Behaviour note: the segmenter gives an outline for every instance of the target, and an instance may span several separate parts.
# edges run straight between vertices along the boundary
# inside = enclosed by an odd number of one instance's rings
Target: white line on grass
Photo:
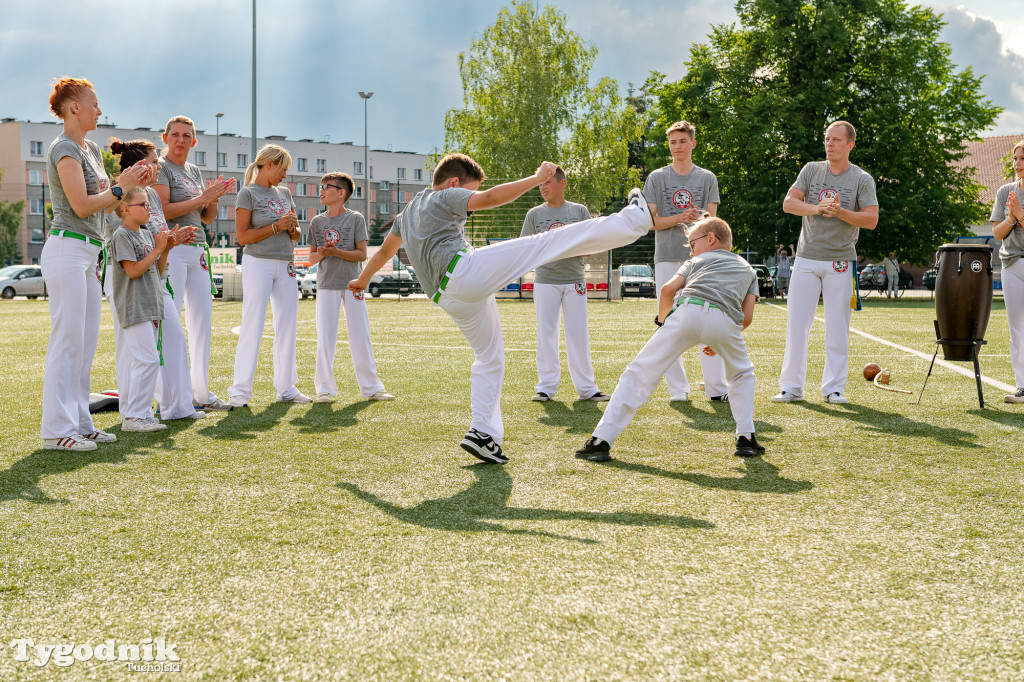
[[[924,353],[908,347],[902,346],[851,327],[850,331],[868,339],[891,347],[929,361],[931,357]],[[968,377],[975,378],[972,370],[953,364],[937,357],[934,364],[941,366]],[[989,385],[1004,391],[1015,392],[1015,387],[981,374],[981,381]],[[788,312],[787,308],[770,303],[761,302],[765,305]],[[814,320],[824,323],[824,319],[816,316]]]

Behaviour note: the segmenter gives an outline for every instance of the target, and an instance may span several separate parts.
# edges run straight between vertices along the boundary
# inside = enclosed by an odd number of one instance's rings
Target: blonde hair
[[[845,132],[848,141],[855,142],[856,138],[856,129],[851,123],[841,120],[837,120],[828,125],[826,131],[832,127],[839,126],[843,128]]]
[[[692,141],[695,139],[695,126],[690,122],[683,120],[684,121],[679,121],[671,125],[666,131],[666,136],[674,132],[682,132],[688,135]]]
[[[243,185],[251,184],[254,180],[259,169],[270,163],[279,165],[283,165],[286,170],[290,167],[292,159],[288,151],[279,145],[272,144],[268,144],[260,149],[253,163],[248,166],[244,176]]]
[[[731,250],[732,246],[732,232],[730,227],[727,222],[720,218],[716,217],[707,217],[695,223],[687,233],[687,238],[691,240],[695,237],[690,236],[696,234],[699,236],[710,233],[714,233],[717,239],[726,250]]]
[[[1012,158],[1013,153],[1014,155],[1018,149],[1024,149],[1024,139],[1023,139],[1018,142],[1015,145],[1012,149],[1010,153]]]
[[[52,92],[49,100],[51,112],[57,117],[63,119],[65,114],[64,109],[65,105],[76,100],[88,90],[94,90],[93,84],[88,79],[63,76],[55,79],[51,82]]]
[[[140,187],[135,187],[125,192],[121,200],[115,208],[115,212],[123,221],[125,217],[125,212],[132,197],[140,195],[146,196],[144,189]]]
[[[187,125],[191,128],[193,136],[195,138],[196,131],[194,122],[189,118],[187,116],[179,115],[168,120],[163,133],[165,135],[169,134],[172,125],[180,123]]]

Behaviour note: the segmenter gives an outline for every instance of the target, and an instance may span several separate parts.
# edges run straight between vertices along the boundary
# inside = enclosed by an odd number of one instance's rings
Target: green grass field
[[[479,464],[457,446],[469,423],[469,350],[453,324],[425,301],[373,300],[369,307],[379,373],[398,400],[387,404],[360,401],[344,346],[335,364],[342,392],[334,405],[275,405],[269,337],[264,340],[252,406],[153,434],[121,434],[117,413],[98,414],[97,425],[121,437],[93,453],[63,454],[38,449],[42,375],[49,322],[46,302],[4,301],[0,316],[0,679],[121,679],[135,675],[121,663],[88,660],[63,668],[17,661],[10,641],[31,637],[37,644],[132,643],[159,636],[174,646],[182,667],[168,679],[546,679],[550,680],[719,679],[1020,679],[1024,673],[1022,406],[1003,404],[1003,391],[986,386],[986,409],[979,410],[973,380],[937,367],[921,405],[915,405],[928,362],[853,334],[848,406],[823,405],[818,389],[823,357],[822,326],[814,325],[806,403],[772,405],[784,348],[785,310],[760,304],[746,337],[758,375],[755,420],[767,456],[744,461],[732,455],[733,425],[728,406],[703,399],[671,407],[663,383],[613,448],[614,461],[600,466],[572,457],[599,419],[603,405],[574,401],[567,371],[555,402],[530,403],[535,376],[533,305],[525,301],[501,303],[508,356],[503,398],[509,466]],[[653,301],[591,304],[590,325],[598,383],[606,393],[652,332]],[[930,301],[869,301],[852,326],[923,352],[934,351]],[[211,387],[224,398],[230,381],[241,303],[216,302]],[[1012,384],[1005,311],[997,299],[981,364],[984,375]],[[299,387],[311,394],[315,344],[314,304],[299,304]],[[106,307],[92,389],[114,388],[112,327]],[[915,390],[914,397],[880,391],[858,376],[868,360],[894,369],[894,386]],[[685,360],[694,385],[700,378],[695,354]]]

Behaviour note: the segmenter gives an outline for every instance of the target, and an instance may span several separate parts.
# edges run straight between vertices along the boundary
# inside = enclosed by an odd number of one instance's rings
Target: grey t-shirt
[[[523,237],[538,234],[570,224],[590,219],[591,215],[586,207],[580,204],[567,201],[555,209],[544,203],[529,210],[525,218],[521,233]],[[567,284],[585,284],[585,266],[583,257],[571,257],[553,261],[537,267],[535,271],[535,283],[560,285]]]
[[[72,208],[64,192],[57,168],[58,162],[65,157],[71,157],[81,165],[88,196],[99,194],[110,188],[110,182],[104,168],[101,149],[94,141],[86,140],[87,150],[84,150],[68,137],[61,133],[50,146],[47,155],[47,170],[53,214],[51,232],[64,229],[98,240],[103,240],[103,225],[104,211],[100,210],[85,218],[79,217]]]
[[[680,214],[692,206],[703,212],[709,204],[720,203],[717,177],[711,172],[697,165],[686,175],[679,175],[670,165],[656,170],[649,175],[644,185],[643,192],[647,201],[658,205],[658,216],[668,216]],[[655,251],[654,262],[683,262],[690,257],[686,232],[689,228],[689,224],[682,224],[655,232]]]
[[[1006,238],[1002,240],[999,252],[999,256],[1003,268],[1010,268],[1020,257],[1024,256],[1024,226],[1019,225],[1012,228]],[[1001,186],[997,192],[990,218],[993,222],[1002,222],[1009,214],[1007,207],[1010,190],[1015,193],[1023,206],[1024,204],[1024,192],[1017,181]]]
[[[347,251],[355,250],[356,244],[367,240],[367,234],[364,217],[360,213],[346,209],[343,213],[332,218],[325,213],[316,215],[310,222],[310,243],[318,248],[326,246],[326,240],[332,240],[340,250]],[[362,263],[345,260],[336,256],[325,256],[319,263],[317,271],[317,288],[327,290],[344,290],[352,279],[357,278],[362,270]]]
[[[239,190],[236,199],[236,207],[251,211],[250,228],[256,229],[270,225],[295,207],[289,190],[284,187],[265,187],[252,183]],[[294,257],[293,242],[286,231],[280,231],[261,241],[244,246],[243,256],[278,260],[293,261]]]
[[[187,201],[202,194],[204,185],[201,172],[195,165],[188,163],[181,165],[175,163],[162,156],[159,160],[160,169],[156,184],[165,185],[169,188],[169,202],[173,204]],[[201,209],[195,209],[178,217],[175,221],[180,226],[193,226],[199,228],[194,241],[195,244],[206,244],[205,230],[201,218]]]
[[[113,266],[113,300],[120,324],[124,328],[143,322],[163,319],[163,295],[156,261],[137,279],[131,279],[120,262],[126,260],[138,262],[153,250],[155,243],[151,232],[147,229],[131,230],[122,226],[115,231],[111,240],[111,250]]]
[[[742,303],[747,294],[758,295],[758,285],[756,273],[750,265],[739,255],[722,249],[714,249],[692,258],[683,264],[677,273],[685,278],[685,285],[676,298],[693,296],[715,304],[735,323],[741,325],[743,320]]]
[[[141,226],[146,229],[152,233],[169,230],[162,208],[162,204],[159,195],[153,187],[146,187],[146,200],[151,204],[151,213],[149,221]],[[112,246],[111,241],[114,232],[123,225],[123,221],[116,211],[107,215],[104,225],[104,238],[108,251],[108,271],[114,261],[111,255]],[[160,286],[166,286],[169,269],[165,269],[164,273],[160,275]]]
[[[468,189],[456,187],[438,191],[431,188],[419,192],[396,219],[390,233],[403,239],[403,246],[426,294],[430,297],[434,295],[454,255],[464,248],[472,249],[464,236],[464,226],[468,217],[467,204],[474,192]]]
[[[804,192],[804,201],[810,204],[817,205],[826,200],[830,201],[838,194],[842,208],[852,211],[878,205],[874,179],[854,163],[840,175],[834,175],[830,172],[827,161],[810,162],[802,168],[792,188]],[[797,248],[797,257],[820,261],[853,260],[857,259],[856,246],[860,229],[836,217],[827,217],[820,215],[802,216],[802,227]]]

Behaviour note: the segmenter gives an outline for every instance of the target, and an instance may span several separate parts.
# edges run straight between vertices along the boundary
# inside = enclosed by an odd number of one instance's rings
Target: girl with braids
[[[101,112],[92,84],[87,79],[62,77],[53,82],[50,105],[52,113],[63,121],[63,129],[47,150],[47,167],[53,212],[52,225],[41,255],[41,266],[48,295],[52,329],[49,337],[44,374],[41,431],[44,449],[71,451],[95,450],[98,442],[116,442],[116,435],[95,429],[89,409],[90,372],[97,345],[101,310],[101,287],[97,271],[97,261],[103,245],[102,227],[104,212],[117,206],[125,193],[148,179],[151,169],[143,164],[127,167],[113,186],[104,169],[101,150],[97,144],[86,139],[86,133],[96,129]]]

